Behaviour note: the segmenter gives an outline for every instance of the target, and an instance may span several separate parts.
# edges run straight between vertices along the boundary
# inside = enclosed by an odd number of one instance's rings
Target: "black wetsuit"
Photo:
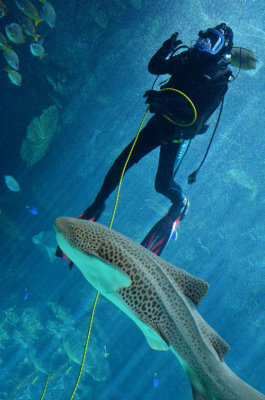
[[[190,49],[168,59],[168,52],[162,46],[150,61],[148,67],[149,72],[156,75],[165,74],[171,74],[170,80],[162,87],[174,88],[184,92],[193,102],[197,110],[197,119],[194,125],[187,127],[179,127],[170,122],[160,114],[155,114],[141,131],[128,163],[126,171],[156,147],[160,146],[160,154],[155,186],[156,191],[164,195],[178,208],[183,207],[184,197],[180,186],[174,182],[174,175],[175,161],[179,154],[183,143],[175,141],[179,139],[190,140],[197,134],[205,133],[205,123],[212,113],[216,110],[227,90],[227,85],[231,72],[222,56],[201,53],[194,49]],[[133,140],[117,158],[105,177],[104,183],[93,204],[88,210],[100,208],[118,184],[127,158],[133,143]]]

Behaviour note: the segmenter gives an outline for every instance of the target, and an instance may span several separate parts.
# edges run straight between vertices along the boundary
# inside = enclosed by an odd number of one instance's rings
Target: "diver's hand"
[[[150,108],[151,109],[149,109],[151,113],[162,113],[163,107],[162,109],[161,98],[161,92],[154,90],[149,90],[144,93],[143,97],[146,98],[145,104],[149,104]]]
[[[182,43],[182,41],[181,40],[177,40],[178,34],[178,32],[176,32],[172,34],[171,37],[164,42],[162,47],[163,47],[164,50],[169,53],[169,52],[173,52],[178,46],[178,45]]]

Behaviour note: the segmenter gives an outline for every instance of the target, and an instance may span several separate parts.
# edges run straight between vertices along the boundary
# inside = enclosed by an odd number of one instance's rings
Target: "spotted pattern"
[[[195,399],[210,400],[214,398],[218,400],[264,400],[265,397],[237,378],[231,371],[227,374],[228,367],[222,368],[222,362],[229,347],[225,342],[203,319],[196,310],[192,302],[197,306],[208,290],[209,284],[168,263],[128,238],[98,223],[68,218],[64,218],[60,223],[60,229],[67,238],[71,245],[88,254],[93,254],[115,266],[128,275],[131,280],[131,286],[117,291],[124,303],[137,317],[161,336],[182,361],[185,370],[191,381],[196,376],[204,390],[200,395],[193,386],[193,394]],[[234,380],[227,386],[223,377]]]

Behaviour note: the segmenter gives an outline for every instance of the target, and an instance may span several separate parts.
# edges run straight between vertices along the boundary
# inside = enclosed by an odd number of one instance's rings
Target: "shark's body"
[[[196,310],[190,300],[197,306],[207,292],[209,287],[207,283],[170,264],[135,242],[121,234],[97,223],[78,219],[63,217],[55,220],[55,227],[58,244],[67,255],[78,267],[86,279],[103,295],[112,302],[131,318],[142,331],[151,347],[158,350],[170,350],[176,355],[190,380],[194,400],[265,400],[265,396],[247,384],[235,375],[224,362],[224,357],[229,347],[221,337],[207,324]]]

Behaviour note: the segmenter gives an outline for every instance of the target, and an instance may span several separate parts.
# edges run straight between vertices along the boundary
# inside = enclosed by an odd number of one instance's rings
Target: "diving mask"
[[[222,49],[225,43],[225,37],[217,30],[213,28],[210,28],[205,31],[200,31],[199,34],[199,38],[195,44],[194,47],[198,49],[199,51],[203,52],[207,52],[213,55],[219,53]]]

